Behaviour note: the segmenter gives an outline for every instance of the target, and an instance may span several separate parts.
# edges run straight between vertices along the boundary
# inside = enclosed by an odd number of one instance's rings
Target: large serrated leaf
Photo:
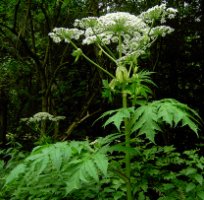
[[[174,99],[164,99],[156,101],[155,100],[152,104],[158,109],[158,119],[167,123],[168,124],[172,127],[174,127],[178,125],[180,121],[182,126],[187,126],[194,132],[198,135],[198,126],[201,120],[201,119],[196,111],[192,109],[185,104],[181,103]]]
[[[51,162],[55,169],[57,169],[59,172],[62,162],[62,160],[61,149],[54,145],[50,150],[52,152],[49,154]]]
[[[134,112],[134,108],[132,107],[128,108],[123,108],[119,109],[110,117],[109,118],[104,124],[103,126],[105,127],[110,124],[114,124],[119,131],[120,131],[120,127],[122,123],[124,120],[125,119],[131,118],[129,117],[132,115],[130,114]]]
[[[200,174],[196,174],[195,173],[194,178],[201,186],[203,183],[203,176]]]
[[[95,163],[100,171],[104,174],[103,175],[107,176],[108,163],[108,159],[106,155],[100,153],[96,153],[93,158]]]
[[[99,175],[97,169],[93,160],[91,159],[92,160],[87,160],[84,164],[84,170],[85,168],[84,172],[86,175],[86,173],[97,182],[99,181]]]
[[[114,134],[104,138],[99,140],[100,145],[94,143],[92,144],[87,141],[83,141],[61,142],[54,144],[47,145],[35,148],[33,152],[10,172],[5,182],[4,187],[9,190],[13,190],[15,187],[15,191],[10,191],[14,197],[14,198],[20,195],[25,194],[29,197],[43,199],[44,191],[48,196],[52,196],[52,194],[65,189],[65,195],[70,193],[87,185],[98,182],[99,178],[102,176],[107,176],[108,162],[108,158],[106,154],[109,148],[109,144],[114,140],[119,137],[119,134]],[[38,196],[31,196],[36,194]]]
[[[20,175],[21,174],[25,172],[26,166],[25,164],[20,164],[16,166],[10,173],[7,177],[6,180],[5,185],[6,185],[13,181],[17,179]]]
[[[186,187],[186,191],[187,193],[193,190],[196,186],[194,183],[189,183]]]
[[[145,134],[148,139],[153,142],[154,142],[154,138],[158,131],[161,131],[160,126],[161,123],[166,123],[173,127],[177,126],[179,123],[183,126],[187,126],[193,131],[197,134],[198,134],[198,126],[200,118],[197,113],[186,105],[179,102],[173,99],[164,99],[162,100],[154,101],[145,105],[141,105],[140,107],[136,109],[130,120],[129,125],[131,128],[131,133],[135,132],[136,131],[138,135],[143,134]]]
[[[134,115],[136,116],[132,117],[137,121],[135,121],[133,126],[131,129],[132,134],[133,132],[138,131],[138,135],[145,134],[148,139],[154,143],[154,138],[157,132],[161,130],[158,123],[157,122],[157,114],[155,108],[150,104],[146,104],[148,105],[143,105],[136,109]],[[132,124],[134,123],[132,122],[131,122]]]

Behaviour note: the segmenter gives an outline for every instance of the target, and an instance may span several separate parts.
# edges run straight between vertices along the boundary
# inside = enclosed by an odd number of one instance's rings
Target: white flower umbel
[[[137,58],[146,52],[159,35],[163,37],[167,34],[171,33],[173,30],[171,27],[163,25],[161,26],[155,26],[154,22],[159,20],[161,24],[162,23],[166,22],[166,19],[171,19],[175,17],[177,10],[172,8],[167,8],[165,4],[161,4],[149,9],[137,16],[125,12],[121,12],[109,13],[103,16],[99,17],[89,17],[80,19],[76,19],[74,23],[75,28],[55,28],[49,35],[53,40],[53,41],[57,43],[63,40],[68,43],[71,42],[72,46],[76,49],[78,48],[72,40],[75,39],[75,40],[82,39],[82,44],[85,45],[95,44],[113,61],[118,64],[117,59],[122,60],[128,59],[135,57]],[[110,54],[104,51],[103,46],[107,51],[107,46],[112,43],[116,44],[116,52],[113,52]],[[85,57],[84,53],[80,54]],[[95,66],[98,67],[96,63]]]
[[[166,4],[162,4],[159,6],[157,5],[147,10],[147,11],[140,14],[140,18],[141,18],[147,23],[151,24],[155,21],[161,20],[160,21],[161,23],[165,23],[166,21],[166,19],[171,19],[175,17],[178,11],[176,9],[172,8],[168,8],[167,9]]]
[[[91,45],[89,44],[97,43],[101,45],[108,45],[112,43],[121,44],[117,46],[117,51],[121,51],[123,57],[135,53],[138,57],[143,52],[149,47],[152,40],[159,36],[164,36],[174,30],[167,26],[160,26],[153,28],[152,23],[157,20],[161,20],[161,23],[163,23],[168,19],[175,17],[177,10],[170,8],[166,8],[166,4],[161,4],[160,6],[156,6],[137,16],[124,12],[109,13],[103,16],[99,17],[90,17],[84,18],[80,20],[76,19],[74,23],[75,28],[55,28],[52,33],[49,33],[49,35],[53,40],[55,42],[59,42],[63,40],[66,42],[68,42],[73,39],[78,40],[83,34],[82,44]]]
[[[134,15],[128,14],[130,13],[121,12],[118,12],[114,13],[110,13],[105,15],[98,18],[88,17],[89,18],[84,18],[81,20],[76,20],[74,24],[76,27],[85,29],[83,43],[88,45],[96,42],[101,44],[102,45],[107,45],[111,43],[118,43],[120,39],[119,40],[119,36],[125,43],[124,44],[132,38],[136,38],[138,36],[138,32],[143,33],[148,32],[149,28],[143,21],[143,20]]]
[[[152,28],[150,32],[150,36],[154,38],[158,36],[160,36],[164,37],[168,34],[172,33],[174,30],[173,28],[166,26],[158,26],[153,28]]]
[[[45,112],[39,112],[28,118],[22,118],[21,121],[26,123],[32,130],[40,134],[41,137],[45,136],[56,128],[58,128],[59,124],[59,120],[60,121],[65,119],[65,116],[56,116],[49,114],[51,113]],[[49,123],[46,123],[47,122]]]
[[[58,43],[62,41],[63,40],[68,43],[73,39],[77,40],[81,37],[80,36],[84,34],[84,31],[74,28],[68,29],[70,28],[64,28],[60,27],[62,28],[55,28],[54,27],[53,32],[49,33],[48,35],[52,38],[55,43]]]
[[[21,121],[26,121],[28,125],[29,124],[32,123],[36,123],[47,120],[52,121],[56,121],[54,122],[58,121],[66,119],[65,118],[65,116],[54,116],[47,112],[39,112],[35,114],[32,117],[26,118],[21,119]]]

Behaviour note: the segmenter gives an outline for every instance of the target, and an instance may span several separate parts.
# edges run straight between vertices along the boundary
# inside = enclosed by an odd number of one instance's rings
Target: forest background
[[[106,75],[81,59],[76,63],[71,53],[71,47],[67,44],[54,44],[47,34],[52,31],[54,27],[71,27],[75,19],[90,16],[100,16],[109,12],[122,11],[137,14],[163,2],[158,0],[149,1],[123,0],[116,0],[112,1],[106,0],[66,0],[62,1],[52,0],[47,1],[35,0],[2,0],[0,4],[0,124],[0,146],[5,147],[8,142],[19,142],[26,149],[30,149],[34,146],[33,142],[38,140],[37,135],[20,119],[30,117],[38,112],[48,112],[55,116],[66,116],[65,120],[60,121],[60,128],[50,135],[53,141],[91,138],[92,139],[101,136],[105,136],[107,132],[102,128],[100,123],[93,123],[97,117],[106,110],[116,108],[121,102],[114,101],[114,104],[103,99],[102,94],[102,80],[106,78]],[[185,1],[181,0],[175,1],[168,0],[166,5],[178,9],[178,16],[167,23],[176,30],[170,36],[158,39],[151,48],[151,54],[142,60],[141,64],[143,68],[154,72],[153,79],[157,85],[152,96],[153,99],[158,99],[171,97],[181,101],[198,111],[202,119],[204,115],[204,69],[203,65],[204,59],[204,3],[200,0]],[[164,137],[157,139],[157,143],[163,145],[175,145],[178,149],[183,150],[191,148],[202,147],[203,139],[203,127],[200,127],[199,138],[194,134],[188,134],[189,129],[174,129],[166,128]],[[87,55],[100,62],[111,71],[108,61],[97,53],[97,49],[87,46],[86,51]]]

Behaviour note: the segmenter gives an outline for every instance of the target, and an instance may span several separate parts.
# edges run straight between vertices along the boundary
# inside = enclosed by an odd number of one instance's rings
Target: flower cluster
[[[39,122],[47,120],[56,122],[62,120],[66,119],[65,118],[65,116],[54,116],[46,112],[39,112],[33,115],[33,116],[29,118],[24,118],[20,120],[22,121],[26,121],[28,124],[33,123]]]
[[[159,5],[153,7],[149,9],[145,12],[141,13],[140,17],[147,23],[151,24],[155,21],[160,20],[161,23],[165,23],[166,21],[166,19],[170,19],[175,18],[176,15],[178,11],[176,9],[172,8],[168,8],[167,9],[166,4],[160,4],[162,5],[157,6]]]
[[[174,29],[168,26],[159,26],[152,28],[150,32],[150,36],[156,37],[159,36],[165,37],[166,35],[171,33],[175,30]]]
[[[161,4],[160,6],[156,6],[137,16],[124,12],[109,13],[103,16],[99,17],[89,17],[75,20],[74,24],[75,28],[55,28],[52,33],[49,33],[49,35],[55,42],[59,42],[63,40],[66,42],[68,42],[73,39],[78,40],[83,34],[82,44],[91,45],[89,44],[97,43],[101,45],[101,46],[108,45],[112,43],[116,43],[117,47],[116,49],[119,53],[121,58],[121,54],[124,58],[135,56],[138,57],[145,52],[147,48],[151,45],[151,42],[155,40],[159,36],[164,36],[170,33],[174,30],[168,26],[160,26],[152,27],[152,22],[159,20],[164,23],[166,19],[175,17],[177,10],[170,8],[166,8],[166,4]]]
[[[68,43],[73,39],[77,40],[81,37],[80,36],[84,34],[84,31],[74,28],[68,29],[70,28],[65,28],[59,27],[61,28],[54,28],[52,33],[51,31],[48,35],[52,38],[55,43],[58,43],[62,41],[63,40]]]
[[[139,32],[146,32],[149,30],[147,26],[143,21],[143,20],[134,15],[128,14],[130,13],[121,12],[117,12],[115,13],[109,13],[105,15],[98,18],[88,17],[89,18],[84,18],[81,20],[76,20],[74,24],[76,27],[85,29],[84,35],[85,37],[83,41],[83,44],[88,44],[88,45],[96,42],[100,42],[102,44],[107,45],[111,43],[118,43],[120,39],[119,37],[122,37],[122,41],[126,42],[130,40],[129,39],[133,38],[137,38]]]

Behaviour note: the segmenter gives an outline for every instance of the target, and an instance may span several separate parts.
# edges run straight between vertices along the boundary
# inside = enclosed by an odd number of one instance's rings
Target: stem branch
[[[98,44],[98,46],[103,53],[111,60],[115,63],[117,64],[116,60],[108,53]]]
[[[113,75],[102,67],[95,62],[83,53],[83,50],[81,55],[89,62],[101,70],[112,78],[115,78],[114,75]],[[77,50],[78,48],[75,44],[70,38],[69,40],[70,44]]]

